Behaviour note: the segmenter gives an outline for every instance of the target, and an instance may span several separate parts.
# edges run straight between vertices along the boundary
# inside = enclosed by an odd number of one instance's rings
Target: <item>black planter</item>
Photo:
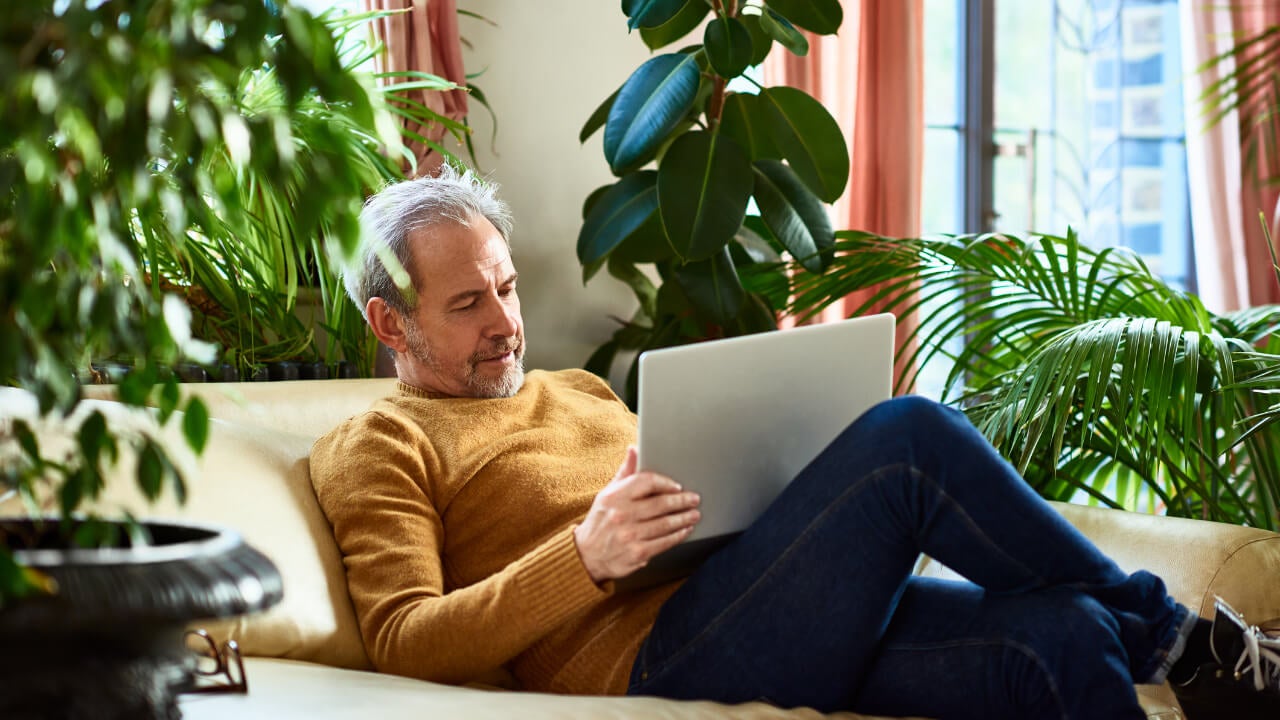
[[[143,523],[153,536],[150,546],[94,549],[59,549],[55,519],[39,525],[29,519],[0,519],[0,541],[12,550],[18,561],[49,576],[56,584],[56,594],[20,600],[0,612],[0,719],[17,720],[40,718],[115,720],[135,719],[174,720],[181,717],[175,693],[191,681],[192,661],[183,639],[183,632],[191,620],[232,616],[264,609],[278,602],[283,594],[281,578],[271,561],[245,544],[237,533],[207,526],[169,523]]]

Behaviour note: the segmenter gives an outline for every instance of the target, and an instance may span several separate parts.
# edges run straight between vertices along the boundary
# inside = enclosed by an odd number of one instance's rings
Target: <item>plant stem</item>
[[[719,124],[723,110],[727,80],[717,75],[713,80],[713,88],[711,96],[709,100],[707,109],[708,127],[714,129]]]

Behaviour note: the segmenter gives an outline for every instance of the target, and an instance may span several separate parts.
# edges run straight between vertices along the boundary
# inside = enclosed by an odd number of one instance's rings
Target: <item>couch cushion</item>
[[[252,546],[267,555],[280,570],[285,588],[283,603],[263,613],[218,621],[197,622],[220,639],[236,639],[245,654],[306,660],[346,668],[370,668],[347,591],[342,561],[331,531],[315,499],[310,481],[308,457],[314,438],[284,431],[212,420],[206,450],[198,460],[178,460],[188,466],[188,501],[180,506],[169,491],[156,504],[147,505],[131,479],[133,463],[124,459],[96,508],[105,514],[127,509],[139,517],[188,519],[234,528]],[[178,429],[181,420],[177,417],[163,431],[170,448],[184,448]],[[111,415],[120,415],[124,409],[116,403],[105,402],[98,404]]]
[[[245,662],[250,691],[248,695],[212,695],[183,697],[181,706],[185,720],[236,718],[240,720],[277,720],[281,718],[314,718],[363,720],[373,715],[384,720],[439,718],[550,720],[666,719],[675,720],[751,720],[771,718],[794,720],[827,717],[811,709],[783,710],[761,703],[729,706],[711,702],[672,701],[653,698],[579,697],[483,690],[448,686],[396,676],[334,669],[303,663],[252,658]],[[861,716],[843,713],[828,717],[853,719]]]

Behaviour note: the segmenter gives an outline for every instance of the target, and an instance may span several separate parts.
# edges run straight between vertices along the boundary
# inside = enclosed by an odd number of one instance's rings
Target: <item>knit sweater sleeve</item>
[[[443,523],[429,494],[420,429],[398,419],[371,411],[350,421],[317,442],[310,459],[313,485],[343,555],[349,588],[369,657],[380,671],[454,684],[466,682],[510,661],[564,621],[610,595],[613,585],[596,586],[581,563],[570,525],[494,575],[472,585],[447,591],[442,555],[444,544]]]

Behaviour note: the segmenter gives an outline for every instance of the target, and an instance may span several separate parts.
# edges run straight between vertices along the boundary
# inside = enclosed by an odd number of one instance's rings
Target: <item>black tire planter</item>
[[[36,569],[55,580],[55,594],[26,598],[0,610],[0,718],[11,720],[57,719],[62,720],[176,720],[181,717],[175,694],[192,680],[193,660],[182,637],[187,625],[195,619],[227,617],[265,609],[279,602],[284,594],[280,575],[269,559],[244,543],[236,532],[198,524],[142,523],[152,535],[151,546],[92,549],[62,549],[57,519],[41,523],[25,519],[0,519],[0,539],[22,564]]]

